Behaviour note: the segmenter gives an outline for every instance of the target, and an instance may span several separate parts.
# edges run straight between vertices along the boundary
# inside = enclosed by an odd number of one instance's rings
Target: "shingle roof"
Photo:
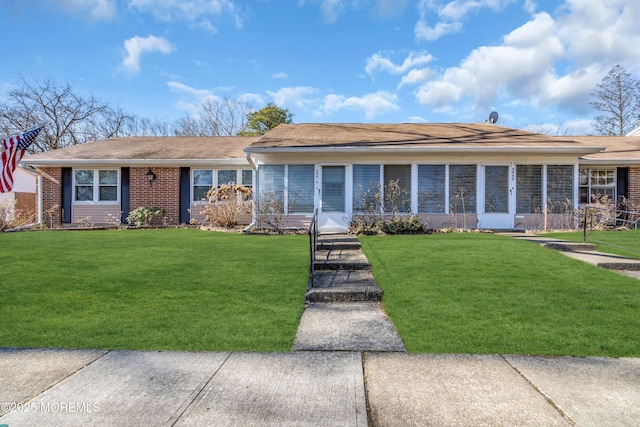
[[[568,148],[581,149],[587,146],[567,138],[551,137],[521,130],[502,127],[491,124],[461,124],[457,123],[443,124],[284,124],[280,125],[249,146],[246,151],[253,152],[275,149],[284,149],[339,148],[362,149],[381,148],[400,149],[415,148],[438,149],[485,149],[490,150],[502,147],[541,149],[548,148]]]
[[[259,138],[255,137],[123,137],[85,143],[74,146],[27,156],[23,159],[23,163],[34,165],[93,161],[114,163],[118,161],[134,163],[145,161],[216,160],[222,160],[245,159],[244,148]]]
[[[640,164],[640,136],[576,136],[571,138],[586,145],[600,145],[605,147],[604,151],[596,153],[585,155],[580,158],[586,161],[599,162],[599,163],[608,162],[620,164]]]

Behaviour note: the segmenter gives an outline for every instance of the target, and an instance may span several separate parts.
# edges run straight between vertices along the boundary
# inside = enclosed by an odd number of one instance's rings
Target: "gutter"
[[[569,146],[549,147],[537,147],[533,146],[525,147],[517,146],[477,147],[390,147],[369,147],[365,148],[357,147],[350,147],[326,145],[328,146],[304,147],[260,147],[248,148],[245,150],[248,154],[253,153],[326,153],[337,154],[352,153],[365,154],[372,153],[381,154],[422,153],[426,154],[441,153],[445,154],[449,153],[500,154],[527,153],[536,154],[543,153],[556,154],[560,153],[569,154],[582,154],[584,155],[598,153],[604,151],[606,147],[600,146],[587,146],[573,147]]]
[[[232,166],[236,165],[241,166],[245,165],[244,161],[240,158],[232,159],[136,159],[101,159],[97,158],[93,159],[31,159],[25,158],[21,163],[31,166],[59,166],[63,167],[74,166],[105,165],[128,166],[136,166],[140,165],[145,167],[150,165],[157,166],[211,166],[212,163]]]

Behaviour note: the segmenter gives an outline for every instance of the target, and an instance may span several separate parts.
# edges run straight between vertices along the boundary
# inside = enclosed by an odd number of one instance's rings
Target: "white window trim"
[[[72,196],[73,204],[80,205],[93,205],[97,204],[102,205],[119,205],[121,197],[121,169],[117,168],[74,168],[72,171]],[[80,201],[76,200],[76,170],[89,170],[93,171],[93,200],[89,201]],[[116,189],[116,200],[103,201],[99,200],[99,191],[100,187],[99,182],[99,171],[116,171],[117,176]]]
[[[589,167],[583,167],[579,168],[578,177],[578,197],[579,205],[582,206],[588,205],[594,203],[591,199],[591,195],[594,194],[592,188],[605,189],[609,189],[613,190],[613,198],[616,199],[617,197],[617,168],[615,167],[607,168],[609,167],[597,167],[593,168]],[[613,183],[606,185],[592,185],[592,171],[613,171]],[[585,187],[588,189],[588,195],[590,200],[587,202],[580,202],[580,189]],[[587,185],[579,185],[579,179],[580,176],[579,172],[584,170],[588,171]]]
[[[252,184],[251,188],[255,187],[255,177],[253,169],[245,168],[230,168],[221,167],[217,168],[191,168],[190,173],[190,199],[192,205],[203,204],[209,203],[205,200],[194,200],[194,191],[195,183],[194,174],[196,170],[201,171],[212,171],[212,188],[219,186],[218,181],[218,170],[236,170],[236,179],[239,185],[244,185],[242,173],[244,171],[251,171],[252,177]]]

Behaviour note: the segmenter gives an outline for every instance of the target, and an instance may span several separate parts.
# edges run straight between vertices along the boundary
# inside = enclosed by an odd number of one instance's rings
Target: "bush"
[[[422,234],[428,232],[426,224],[419,217],[414,215],[404,216],[397,215],[390,218],[385,218],[381,219],[377,218],[373,219],[363,215],[354,215],[350,221],[349,232],[358,235],[363,234],[367,235],[384,233],[389,235],[398,234]]]
[[[207,195],[208,205],[201,210],[201,214],[205,216],[205,221],[221,227],[229,228],[233,228],[237,226],[241,218],[251,214],[251,188],[234,184],[230,185],[222,185],[219,187],[210,189]]]
[[[32,222],[32,218],[30,218],[18,209],[16,209],[16,204],[15,200],[0,200],[0,231],[26,225]]]
[[[161,208],[153,208],[139,207],[129,213],[126,219],[127,223],[131,225],[139,226],[150,226],[153,219],[157,217],[161,217],[165,215],[166,211]]]
[[[411,215],[409,216],[397,216],[391,220],[380,223],[380,230],[386,234],[421,234],[425,232],[425,225],[418,216]]]

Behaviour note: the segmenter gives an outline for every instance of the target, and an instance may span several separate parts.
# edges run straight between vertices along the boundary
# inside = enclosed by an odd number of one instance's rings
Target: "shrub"
[[[32,219],[24,215],[24,212],[22,212],[18,209],[16,209],[16,200],[0,200],[0,231],[13,228],[22,226],[30,223]]]
[[[378,225],[381,231],[386,234],[420,234],[424,233],[426,228],[425,225],[420,218],[414,215],[408,216],[397,216],[388,221],[384,221]]]
[[[139,207],[130,212],[129,213],[126,219],[127,223],[131,225],[139,226],[150,226],[153,219],[157,217],[161,217],[165,215],[166,211],[161,208],[153,208]]]
[[[230,228],[236,227],[242,217],[251,214],[251,188],[234,184],[229,185],[222,185],[219,187],[210,189],[207,195],[208,205],[201,210],[201,214],[205,216],[205,221],[221,227]]]

